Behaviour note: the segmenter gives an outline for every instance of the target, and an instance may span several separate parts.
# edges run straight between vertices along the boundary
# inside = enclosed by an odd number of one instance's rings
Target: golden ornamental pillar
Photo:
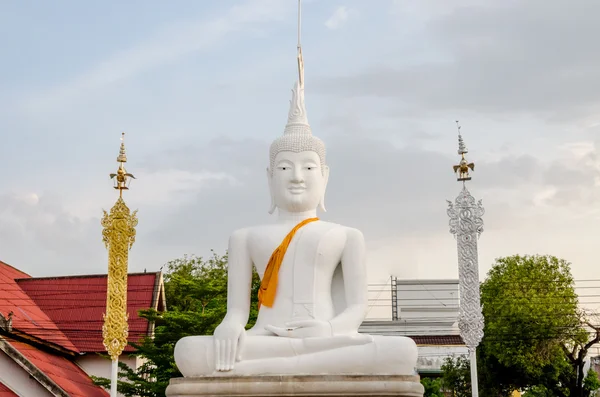
[[[112,360],[111,383],[111,397],[116,397],[117,387],[118,359],[127,344],[128,336],[127,289],[128,261],[128,253],[135,240],[137,221],[136,210],[132,214],[122,198],[123,190],[128,190],[129,182],[136,177],[126,171],[124,165],[127,161],[123,133],[121,139],[121,146],[117,160],[120,164],[116,173],[109,175],[114,181],[114,188],[119,190],[119,197],[109,213],[103,210],[104,215],[101,221],[103,228],[103,241],[108,251],[108,270],[106,312],[104,316],[104,323],[102,329],[104,346]]]

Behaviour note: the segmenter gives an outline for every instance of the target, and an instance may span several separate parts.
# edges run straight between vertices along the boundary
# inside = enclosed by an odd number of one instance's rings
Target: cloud
[[[101,228],[99,218],[84,220],[71,214],[60,197],[42,194],[31,193],[27,194],[0,194],[0,252],[2,252],[2,260],[12,264],[26,272],[40,276],[62,274],[78,274],[88,272],[104,272],[103,259],[106,255],[101,240]]]
[[[465,120],[466,137],[476,169],[469,187],[474,196],[484,200],[486,229],[480,241],[481,275],[497,256],[538,252],[564,256],[585,278],[599,277],[594,248],[600,216],[599,164],[600,126],[597,114],[600,55],[594,50],[599,28],[594,19],[599,3],[585,0],[565,9],[537,0],[530,2],[461,0],[449,3],[404,0],[396,5],[392,28],[384,29],[385,21],[376,19],[378,40],[363,44],[353,41],[352,52],[361,58],[343,57],[342,65],[331,62],[325,69],[312,69],[309,108],[314,129],[327,143],[331,176],[323,218],[362,229],[368,241],[370,274],[380,280],[392,273],[404,277],[453,277],[456,273],[456,244],[449,232],[445,200],[454,198],[461,189],[450,169],[457,161],[453,120]],[[52,123],[30,117],[9,120],[17,153],[28,152],[33,160],[22,165],[30,168],[10,184],[32,189],[0,196],[0,258],[37,275],[106,271],[106,252],[101,242],[99,217],[116,199],[106,175],[114,166],[115,146],[105,143],[105,133],[121,125],[140,139],[132,145],[131,170],[138,178],[125,198],[132,208],[139,209],[138,239],[131,252],[131,270],[156,269],[165,262],[187,253],[205,254],[212,248],[224,253],[230,233],[237,228],[271,221],[266,176],[269,142],[259,139],[282,127],[277,120],[260,116],[270,109],[283,116],[288,98],[277,81],[285,57],[260,48],[260,61],[249,68],[245,61],[219,71],[223,80],[206,90],[187,72],[172,80],[157,72],[161,85],[146,76],[125,89],[119,84],[173,61],[191,70],[197,65],[181,62],[187,55],[223,42],[231,33],[266,28],[296,7],[277,0],[253,0],[210,20],[172,24],[137,46],[112,55],[92,69],[26,103],[35,115],[59,107],[68,110]],[[65,105],[104,88],[115,95],[83,112]],[[352,8],[342,12],[329,28],[340,27],[352,16]],[[344,77],[340,67],[363,68],[361,73]],[[570,121],[567,128],[539,120]],[[238,90],[245,80],[256,91]],[[575,133],[580,125],[590,132],[585,136]],[[411,35],[399,36],[396,29],[407,29]],[[403,45],[414,49],[407,58]],[[50,192],[39,187],[47,182]]]
[[[226,183],[224,184],[233,185],[239,183],[234,176],[223,172],[211,172],[203,170],[192,172],[181,169],[164,169],[151,172],[141,169],[138,175],[138,180],[134,180],[135,196],[139,205],[144,206],[148,205],[153,206],[157,206],[166,204],[173,205],[178,205],[194,196],[202,189],[210,189],[213,184]]]
[[[414,277],[429,277],[432,271],[450,278],[455,274],[455,243],[448,231],[446,199],[453,199],[461,189],[450,169],[456,158],[420,148],[393,146],[388,141],[362,137],[361,133],[331,136],[327,141],[331,175],[326,200],[328,211],[322,218],[361,229],[368,240],[371,277],[384,280],[391,273]],[[515,235],[532,241],[530,252],[559,252],[575,262],[581,262],[585,251],[575,252],[570,249],[569,230],[558,225],[578,225],[580,232],[594,227],[594,205],[589,199],[600,194],[600,188],[584,183],[597,172],[584,158],[570,157],[547,161],[531,156],[506,155],[498,160],[478,161],[473,180],[469,186],[475,196],[484,200],[486,233],[495,239],[486,246],[487,252],[482,252],[482,268],[487,270],[495,257],[513,254],[527,245],[515,242]],[[176,168],[225,172],[238,182],[215,181],[209,188],[200,190],[191,200],[164,213],[154,230],[146,235],[149,246],[163,245],[164,260],[185,253],[206,252],[210,249],[225,250],[229,233],[235,229],[271,221],[267,211],[269,200],[265,173],[268,157],[268,143],[261,141],[220,138],[201,147],[187,146],[156,154]],[[560,182],[565,178],[555,172],[561,168],[580,169],[578,189]],[[553,246],[544,247],[544,240],[553,242]],[[579,219],[584,212],[589,219]],[[549,236],[545,240],[543,231]]]
[[[331,30],[335,30],[341,27],[346,23],[353,17],[357,15],[357,11],[355,9],[349,8],[345,6],[340,6],[335,9],[333,14],[329,17],[325,23],[326,27]]]
[[[164,27],[148,40],[133,47],[118,52],[101,61],[94,67],[71,80],[31,98],[25,98],[21,106],[31,112],[47,109],[53,109],[65,106],[65,102],[73,101],[80,96],[129,78],[145,70],[169,63],[200,50],[204,50],[222,41],[227,35],[255,27],[264,27],[265,23],[281,20],[290,8],[285,6],[284,2],[272,0],[248,0],[239,5],[232,6],[222,15],[202,20],[181,20]]]
[[[393,146],[386,140],[365,137],[364,130],[346,135],[332,135],[326,140],[331,174],[326,200],[328,211],[322,218],[361,229],[367,238],[369,271],[372,282],[384,280],[392,273],[407,278],[456,277],[455,243],[448,231],[447,199],[453,200],[461,188],[450,168],[458,158],[422,148]],[[127,197],[127,203],[140,210],[137,241],[131,252],[130,270],[158,269],[166,261],[186,254],[207,254],[211,248],[224,253],[230,233],[239,228],[273,221],[268,214],[269,196],[265,171],[268,164],[268,142],[252,139],[235,139],[222,137],[201,145],[185,144],[156,152],[139,162],[139,178]],[[577,275],[592,268],[594,244],[581,246],[600,221],[600,211],[595,210],[600,197],[600,187],[587,183],[598,173],[588,158],[598,151],[594,143],[574,142],[563,158],[545,161],[534,156],[507,155],[494,161],[479,160],[469,187],[475,197],[483,200],[486,211],[484,219],[486,229],[481,241],[480,256],[483,276],[495,257],[520,253],[548,253],[562,256],[573,262]],[[96,215],[85,218],[74,215],[72,207],[65,199],[41,193],[0,195],[0,248],[3,260],[38,275],[80,273],[105,271],[106,253],[101,241],[100,205]],[[169,169],[162,169],[152,158],[161,158],[161,164],[169,164]],[[565,174],[571,175],[576,184],[564,183]],[[583,235],[573,244],[573,229]]]
[[[443,12],[434,12],[431,7],[439,2],[420,2],[405,12],[395,16],[399,25],[415,15],[421,15],[422,23],[412,34],[413,39],[422,43],[420,53],[413,54],[409,64],[399,53],[391,54],[386,64],[372,65],[354,76],[333,76],[322,80],[319,89],[324,93],[333,93],[343,96],[363,96],[385,98],[412,114],[466,111],[482,114],[534,115],[550,121],[565,121],[587,117],[600,107],[600,80],[597,75],[600,68],[600,52],[594,50],[600,29],[595,17],[600,11],[600,3],[593,0],[582,0],[567,9],[540,0],[523,2],[468,2],[444,8]],[[599,122],[598,116],[589,121]]]

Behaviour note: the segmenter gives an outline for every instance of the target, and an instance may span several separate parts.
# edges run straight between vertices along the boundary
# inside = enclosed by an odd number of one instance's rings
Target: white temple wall
[[[89,355],[82,356],[76,359],[76,364],[80,366],[89,376],[101,377],[110,379],[112,363],[110,359],[94,354],[87,354]],[[118,360],[128,365],[129,367],[137,369],[141,362],[142,361],[135,357],[121,356]],[[118,397],[124,397],[119,392]]]
[[[418,346],[419,356],[417,363],[417,370],[421,373],[432,373],[441,372],[441,367],[443,364],[446,357],[454,357],[463,356],[468,357],[468,350],[466,346]]]
[[[42,386],[34,379],[30,377],[28,372],[22,368],[3,352],[0,350],[0,381],[15,393],[21,397],[52,397],[52,394]]]

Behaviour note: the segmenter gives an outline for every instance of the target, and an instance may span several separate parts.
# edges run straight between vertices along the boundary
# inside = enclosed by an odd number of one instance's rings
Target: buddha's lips
[[[295,186],[288,188],[288,190],[293,193],[301,193],[305,191],[306,189],[305,187],[299,186]]]

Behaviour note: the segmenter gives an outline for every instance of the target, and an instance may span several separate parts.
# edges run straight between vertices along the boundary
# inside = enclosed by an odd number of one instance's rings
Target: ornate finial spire
[[[125,133],[123,131],[121,138],[121,144],[119,154],[116,161],[120,163],[117,173],[110,174],[110,178],[112,179],[116,177],[116,182],[114,188],[119,190],[121,198],[123,190],[128,190],[128,178],[136,179],[133,175],[129,173],[125,170],[124,163],[127,162],[126,149],[125,150],[124,137]]]
[[[126,152],[125,147],[124,140],[125,132],[122,132],[121,141],[121,143],[119,155],[117,158],[117,161],[122,163],[127,162]]]
[[[463,140],[461,133],[461,127],[458,120],[456,122],[458,130],[458,144],[459,142],[458,154],[461,155],[461,159],[458,165],[453,166],[454,172],[459,174],[457,180],[464,182],[472,179],[469,174],[469,169],[474,170],[474,163],[468,163],[465,158],[465,154],[469,152]]]
[[[111,179],[115,178],[115,188],[120,191],[119,197],[109,213],[104,210],[101,222],[103,229],[103,241],[108,251],[108,269],[106,310],[102,329],[103,343],[112,360],[111,381],[111,397],[117,397],[117,386],[118,360],[128,342],[127,284],[128,268],[128,252],[135,240],[136,232],[135,228],[138,222],[137,211],[131,213],[122,196],[122,191],[128,189],[127,183],[129,178],[135,178],[132,174],[126,172],[124,164],[127,160],[124,142],[124,133],[122,133],[120,150],[117,160],[120,164],[117,173],[110,175]]]
[[[468,153],[468,150],[465,145],[460,131],[461,129],[461,127],[458,120],[456,121],[458,132],[458,139],[459,145],[458,154],[461,155]]]
[[[472,396],[479,397],[478,386],[476,350],[484,335],[484,319],[480,299],[478,252],[477,240],[483,231],[483,218],[484,210],[481,199],[477,202],[465,186],[465,181],[470,180],[469,169],[474,171],[474,163],[468,163],[464,156],[468,151],[462,137],[460,123],[456,121],[458,129],[458,140],[459,144],[458,153],[461,157],[460,164],[453,166],[454,172],[458,174],[457,180],[463,182],[463,187],[454,203],[448,201],[447,213],[450,218],[450,232],[456,237],[458,252],[459,290],[460,302],[458,324],[461,336],[469,352],[470,359]]]

